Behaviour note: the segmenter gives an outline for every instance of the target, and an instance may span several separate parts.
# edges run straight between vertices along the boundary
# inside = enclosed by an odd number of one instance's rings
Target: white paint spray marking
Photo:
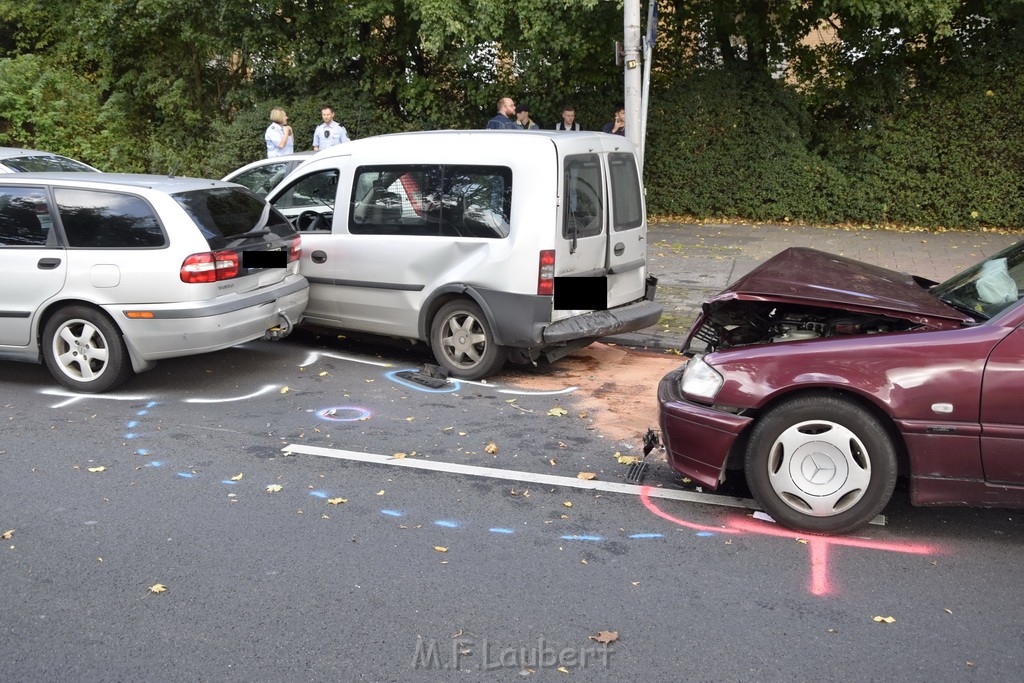
[[[298,453],[367,463],[516,481],[529,483],[626,494],[639,496],[645,487],[635,485],[594,480],[583,480],[571,477],[548,475],[519,471],[409,458],[396,458],[384,455],[295,444],[290,444],[281,450],[287,453],[294,454]],[[750,509],[757,509],[756,502],[747,499],[685,491],[646,487],[650,497]]]
[[[184,403],[197,404],[207,404],[233,402],[245,400],[265,394],[275,389],[281,385],[269,384],[260,389],[255,392],[242,396],[223,398],[194,398],[184,399]]]
[[[68,397],[65,401],[49,406],[54,409],[64,407],[72,404],[78,401],[88,399],[94,399],[124,401],[141,401],[148,400],[148,397],[140,396],[120,396],[108,395],[86,394],[80,394],[58,389],[44,389],[39,392],[46,395]]]
[[[498,390],[498,393],[518,395],[529,396],[536,396],[555,395],[568,394],[576,391],[579,387],[568,387],[560,390],[540,391],[534,391],[518,390],[504,389]]]
[[[368,359],[329,352],[320,352],[314,351],[309,353],[304,361],[298,367],[307,367],[315,363],[322,357],[327,357],[381,367],[394,367],[393,363],[374,361]]]

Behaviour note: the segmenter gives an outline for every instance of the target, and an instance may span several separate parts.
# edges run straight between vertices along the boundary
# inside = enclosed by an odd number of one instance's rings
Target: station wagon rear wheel
[[[790,528],[817,533],[845,533],[867,523],[877,515],[888,502],[893,492],[897,471],[896,455],[892,440],[883,425],[867,410],[851,400],[826,394],[808,394],[780,403],[763,414],[752,430],[745,457],[745,470],[747,481],[755,498],[776,521]]]
[[[478,305],[468,300],[455,300],[442,305],[432,321],[430,340],[432,349],[439,364],[446,368],[451,376],[466,379],[479,379],[497,372],[505,363],[507,356],[506,348],[497,344],[489,324]]]
[[[50,372],[58,382],[75,391],[90,393],[98,393],[118,387],[132,375],[132,369],[120,330],[102,313],[84,306],[72,306],[60,310],[49,319],[43,331],[42,349],[45,362]]]

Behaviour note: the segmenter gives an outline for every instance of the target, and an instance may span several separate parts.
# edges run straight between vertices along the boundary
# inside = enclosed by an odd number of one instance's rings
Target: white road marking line
[[[184,399],[184,403],[197,404],[206,404],[217,403],[234,402],[253,398],[267,393],[277,388],[280,385],[270,384],[255,392],[242,396],[215,399],[213,398],[194,398]]]
[[[577,478],[501,469],[411,458],[396,458],[385,455],[296,444],[289,444],[281,450],[293,454],[299,453],[367,463],[468,475],[538,484],[635,495],[640,495],[644,486],[594,480],[582,480]],[[650,497],[750,509],[757,509],[755,501],[732,497],[650,487],[648,493]]]
[[[327,357],[381,367],[394,367],[393,363],[373,361],[363,358],[328,352],[322,352],[312,351],[307,356],[305,360],[298,365],[303,368],[313,364],[318,361],[321,357]]]
[[[57,389],[44,389],[39,392],[45,395],[68,397],[65,401],[49,406],[54,409],[64,407],[81,400],[88,399],[114,400],[121,401],[139,401],[148,400],[148,397],[142,396],[122,396],[108,395],[86,394],[80,394]]]

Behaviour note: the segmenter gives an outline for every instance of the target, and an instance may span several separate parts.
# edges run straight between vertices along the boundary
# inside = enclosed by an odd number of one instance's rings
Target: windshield
[[[1024,296],[1024,240],[1003,250],[978,264],[934,287],[930,292],[941,300],[959,310],[967,312],[979,319],[988,319],[1004,311]]]
[[[2,163],[16,172],[96,172],[96,169],[66,157],[55,156],[34,156],[16,157],[4,159]]]

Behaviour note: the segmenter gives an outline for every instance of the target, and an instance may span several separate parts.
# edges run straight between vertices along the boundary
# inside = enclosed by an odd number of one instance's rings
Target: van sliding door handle
[[[619,243],[615,244],[613,248],[614,253],[616,256],[620,256],[625,252],[625,247],[623,243],[619,242]]]
[[[327,261],[327,256],[325,252],[321,250],[316,250],[311,253],[310,259],[314,263],[321,264]]]

